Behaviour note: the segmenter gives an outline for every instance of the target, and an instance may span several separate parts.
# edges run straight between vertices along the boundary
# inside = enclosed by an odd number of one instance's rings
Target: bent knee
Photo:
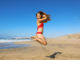
[[[47,42],[44,42],[43,45],[47,45]]]

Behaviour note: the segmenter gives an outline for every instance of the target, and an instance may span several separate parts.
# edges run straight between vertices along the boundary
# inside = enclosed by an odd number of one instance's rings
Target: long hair
[[[44,14],[45,15],[47,16],[46,22],[51,20],[50,17],[50,15],[45,13],[41,11],[37,12],[40,13],[42,19]],[[36,15],[37,17],[37,14]]]

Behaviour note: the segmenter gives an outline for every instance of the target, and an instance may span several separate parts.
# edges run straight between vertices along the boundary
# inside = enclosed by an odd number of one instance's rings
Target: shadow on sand
[[[49,56],[45,56],[51,58],[55,58],[57,56],[55,55],[62,54],[62,52],[56,52],[52,54]]]

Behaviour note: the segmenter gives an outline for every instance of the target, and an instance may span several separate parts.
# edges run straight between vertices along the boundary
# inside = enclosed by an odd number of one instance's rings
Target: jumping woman
[[[46,39],[43,35],[43,31],[44,23],[47,23],[45,22],[50,21],[50,15],[47,14],[41,11],[40,11],[36,14],[37,20],[37,29],[36,36],[32,36],[31,38],[36,41],[40,43],[40,44],[47,45],[47,43]]]

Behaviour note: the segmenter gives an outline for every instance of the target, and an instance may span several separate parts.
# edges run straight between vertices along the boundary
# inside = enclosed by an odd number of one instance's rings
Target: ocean
[[[5,39],[7,38],[4,38],[0,39],[0,49],[6,49],[11,48],[15,48],[28,47],[32,45],[26,44],[16,44],[13,42],[17,42],[28,41],[32,41],[29,39],[11,39],[9,38]]]

